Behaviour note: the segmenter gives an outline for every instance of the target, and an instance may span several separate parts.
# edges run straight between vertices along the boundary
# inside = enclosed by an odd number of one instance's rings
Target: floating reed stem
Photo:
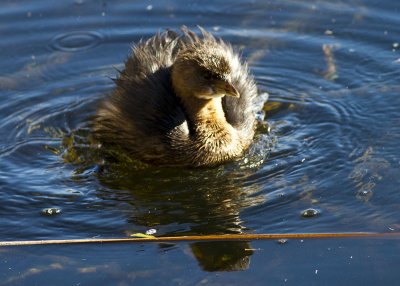
[[[310,239],[333,238],[400,238],[400,232],[383,233],[361,232],[351,232],[345,233],[301,233],[279,234],[236,234],[214,235],[203,235],[181,236],[138,238],[100,238],[78,239],[43,240],[17,241],[0,241],[0,246],[19,246],[42,245],[76,244],[93,243],[131,243],[156,242],[161,243],[170,242],[205,241],[243,241],[266,240],[289,239]]]

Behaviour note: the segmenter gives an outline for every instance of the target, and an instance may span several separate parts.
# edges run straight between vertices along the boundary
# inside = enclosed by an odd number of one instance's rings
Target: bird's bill
[[[226,81],[219,81],[216,86],[218,91],[221,93],[227,95],[225,96],[230,96],[238,98],[240,97],[240,93],[237,90],[230,82]]]

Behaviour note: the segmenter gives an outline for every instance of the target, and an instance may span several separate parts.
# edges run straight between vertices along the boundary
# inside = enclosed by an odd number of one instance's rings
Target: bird
[[[94,137],[104,145],[118,146],[133,158],[152,165],[167,166],[208,167],[215,166],[240,158],[252,143],[255,131],[255,113],[254,102],[257,95],[257,88],[254,77],[250,73],[248,65],[230,44],[199,26],[198,33],[184,26],[177,31],[169,30],[160,31],[147,40],[141,40],[133,46],[124,68],[115,80],[116,87],[108,96],[101,101],[94,116],[93,129]]]

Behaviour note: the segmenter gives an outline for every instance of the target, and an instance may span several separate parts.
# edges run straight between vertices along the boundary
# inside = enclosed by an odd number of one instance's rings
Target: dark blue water
[[[161,1],[17,1],[2,0],[0,9],[0,241],[16,240],[124,237],[132,233],[156,229],[156,235],[249,233],[345,232],[354,231],[391,232],[400,230],[400,199],[399,178],[400,156],[400,4],[395,1],[352,0],[348,1]],[[269,93],[269,101],[264,108],[266,117],[253,145],[244,158],[217,168],[202,170],[184,170],[137,167],[130,164],[107,164],[88,140],[90,119],[95,113],[97,103],[113,90],[115,77],[129,54],[130,45],[165,28],[177,29],[182,25],[193,27],[200,25],[233,44],[249,62],[250,68],[256,79],[260,95]],[[160,285],[158,278],[172,285],[229,284],[241,285],[251,277],[253,284],[266,285],[265,269],[275,273],[271,284],[311,285],[338,285],[328,278],[349,270],[345,277],[355,285],[376,285],[379,277],[386,277],[384,285],[397,285],[398,240],[330,240],[301,244],[297,241],[282,246],[271,242],[219,244],[133,245],[132,255],[127,255],[128,244],[119,246],[2,248],[1,274],[5,285],[45,284],[45,277],[64,277],[61,281],[48,283],[89,285],[102,283],[128,285],[145,277],[150,285]],[[370,249],[371,254],[356,262],[356,269],[348,269],[349,256],[366,255],[363,249]],[[300,213],[311,208],[317,210],[319,215],[305,219]],[[339,250],[343,245],[352,252],[328,255],[327,248]],[[206,271],[246,270],[239,275],[229,272],[219,276]],[[51,216],[42,214],[46,208],[56,208],[61,212]],[[10,259],[14,255],[20,259],[29,256],[23,263]],[[220,258],[208,259],[219,250]],[[324,281],[312,280],[324,274]],[[107,263],[106,253],[114,259]],[[71,280],[71,272],[80,278]],[[141,271],[128,274],[138,267]],[[93,261],[84,263],[89,256]],[[91,270],[78,270],[90,266]],[[35,272],[34,268],[47,270]]]

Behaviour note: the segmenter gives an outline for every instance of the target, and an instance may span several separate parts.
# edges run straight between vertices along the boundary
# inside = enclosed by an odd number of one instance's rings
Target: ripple
[[[52,49],[60,51],[69,52],[78,52],[87,50],[95,47],[99,45],[103,42],[104,36],[100,33],[93,31],[76,31],[74,32],[64,33],[56,36],[51,40],[50,45]]]

